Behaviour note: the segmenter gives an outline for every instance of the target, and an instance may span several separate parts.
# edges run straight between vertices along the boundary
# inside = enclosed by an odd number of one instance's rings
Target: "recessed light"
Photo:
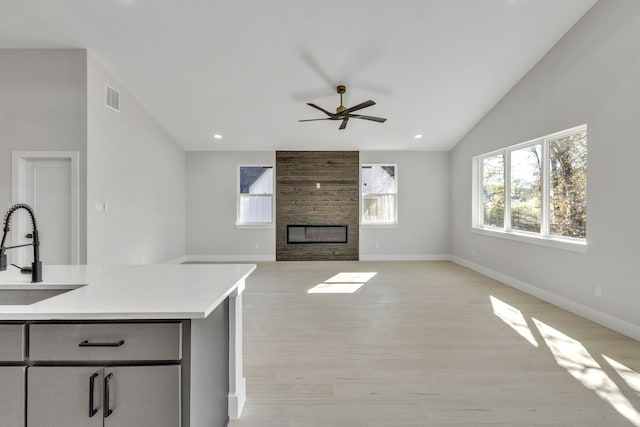
[[[413,137],[416,139],[420,139],[424,136],[422,134],[418,134]]]
[[[222,139],[222,135],[220,134],[214,134],[213,137],[214,139],[218,140]]]

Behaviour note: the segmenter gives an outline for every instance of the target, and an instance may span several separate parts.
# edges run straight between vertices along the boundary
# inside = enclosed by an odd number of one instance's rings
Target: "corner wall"
[[[87,124],[87,163],[88,167],[87,186],[87,210],[88,264],[145,264],[162,263],[184,257],[185,251],[185,153],[145,110],[140,106],[129,92],[90,54],[87,63],[88,103]],[[120,91],[120,112],[116,112],[105,107],[105,83]],[[109,205],[107,212],[96,208],[105,204]]]
[[[640,37],[640,2],[629,0],[600,1],[556,45],[453,150],[451,163],[452,199],[452,252],[456,261],[503,280],[561,306],[640,340],[639,284],[640,230],[637,226],[640,198],[635,172],[640,158],[637,123],[640,113],[640,52],[637,41]],[[474,234],[471,230],[471,168],[473,156],[584,123],[588,124],[588,208],[587,231],[589,247],[587,253],[578,253]],[[595,297],[595,286],[602,287],[602,297]]]
[[[238,165],[271,165],[275,167],[275,153],[254,151],[232,152],[209,151],[205,152],[193,151],[186,153],[186,252],[188,261],[275,261],[275,234],[273,226],[262,228],[241,228],[236,226],[236,198],[238,182]]]
[[[361,151],[360,156],[361,164],[374,163],[397,164],[398,200],[398,226],[360,226],[360,260],[448,260],[450,256],[450,153],[435,151]]]
[[[87,99],[86,94],[87,86],[86,51],[79,49],[0,49],[0,212],[4,213],[12,202],[11,185],[12,174],[11,159],[11,151],[78,151],[80,155],[80,215],[79,246],[80,263],[86,263],[86,189]]]

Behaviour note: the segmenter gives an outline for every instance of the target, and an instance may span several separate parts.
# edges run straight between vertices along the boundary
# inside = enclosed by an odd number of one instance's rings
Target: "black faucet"
[[[7,261],[6,250],[33,245],[34,255],[32,266],[30,270],[32,277],[32,283],[42,282],[42,264],[39,258],[39,241],[37,224],[34,212],[32,208],[25,204],[16,204],[9,209],[5,215],[4,222],[4,230],[0,246],[0,271],[5,271],[7,268]],[[13,213],[19,209],[24,209],[28,211],[30,215],[33,228],[32,235],[33,242],[32,243],[8,247],[5,247],[5,242],[7,234],[10,230],[10,220]],[[24,271],[29,269],[20,269]]]

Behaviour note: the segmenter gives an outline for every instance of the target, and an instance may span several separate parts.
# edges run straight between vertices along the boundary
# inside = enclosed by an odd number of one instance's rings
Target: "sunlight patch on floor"
[[[640,415],[616,385],[580,342],[544,323],[534,318],[533,320],[540,333],[551,351],[558,365],[564,368],[587,388],[592,390],[635,426],[640,427]]]
[[[376,272],[341,272],[326,280],[322,283],[308,290],[307,293],[354,293],[373,277],[378,273]]]
[[[353,293],[359,289],[365,283],[322,283],[308,290],[307,293]]]
[[[640,396],[640,374],[613,359],[610,358],[603,354],[602,356],[616,371],[620,375],[630,388],[634,390]]]
[[[538,344],[531,331],[525,319],[520,310],[504,302],[497,298],[490,295],[490,298],[494,314],[515,331],[532,345],[537,348]]]
[[[335,275],[329,279],[325,280],[325,283],[365,283],[377,274],[377,272],[342,272]]]

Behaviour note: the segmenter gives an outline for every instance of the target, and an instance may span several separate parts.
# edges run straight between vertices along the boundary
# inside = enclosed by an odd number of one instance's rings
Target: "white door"
[[[33,157],[26,154],[16,164],[18,171],[13,171],[17,174],[18,184],[17,193],[14,198],[14,203],[25,203],[31,206],[35,212],[39,232],[40,248],[40,258],[43,264],[77,264],[77,216],[74,212],[77,208],[77,198],[74,193],[78,181],[74,179],[75,167],[73,157],[39,157],[32,153]],[[12,241],[16,244],[29,243],[31,240],[25,236],[32,231],[32,226],[26,211],[22,211],[16,220],[12,220]],[[18,257],[18,264],[22,266],[30,265],[33,257],[33,247],[27,247],[19,250]]]

